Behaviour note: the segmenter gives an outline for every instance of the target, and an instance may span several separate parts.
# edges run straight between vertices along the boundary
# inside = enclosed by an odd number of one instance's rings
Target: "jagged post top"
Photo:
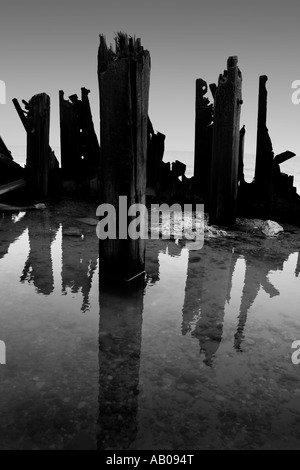
[[[238,63],[238,57],[236,56],[230,56],[227,61],[227,69],[234,67],[236,67]]]
[[[109,49],[106,43],[106,39],[104,35],[100,34],[100,42],[98,56],[99,72],[103,72],[106,70],[109,63],[115,62],[123,58],[132,58],[138,61],[149,55],[149,51],[144,49],[141,45],[141,41],[140,38],[136,38],[131,36],[126,33],[122,32],[118,32],[115,36],[115,48],[111,43]]]
[[[224,73],[219,75],[218,85],[225,83],[228,81],[232,81],[234,79],[236,72],[236,70],[239,78],[240,79],[242,79],[241,71],[238,67],[238,57],[236,56],[229,56],[227,60],[227,69],[222,72]]]

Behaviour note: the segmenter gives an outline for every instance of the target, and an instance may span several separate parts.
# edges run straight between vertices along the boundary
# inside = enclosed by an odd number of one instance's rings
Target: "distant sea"
[[[174,162],[175,160],[179,160],[187,165],[186,172],[186,176],[189,177],[193,176],[194,159],[194,155],[192,151],[172,151],[166,150],[164,156],[164,162]],[[296,156],[279,166],[283,173],[294,176],[294,185],[297,189],[297,193],[300,194],[300,156]],[[245,154],[244,159],[244,173],[246,182],[250,182],[253,180],[255,167],[255,155],[249,154]],[[15,161],[24,166],[26,159],[26,148],[23,146],[9,146]],[[59,161],[60,161],[60,151],[59,147],[53,147],[53,149]]]

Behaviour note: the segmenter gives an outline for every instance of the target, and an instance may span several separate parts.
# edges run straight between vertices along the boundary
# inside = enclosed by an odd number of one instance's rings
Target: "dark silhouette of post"
[[[28,174],[29,188],[34,196],[43,198],[48,197],[49,181],[49,142],[50,120],[50,99],[48,95],[44,93],[33,96],[29,102],[29,108],[27,122],[27,152],[26,169]]]
[[[219,76],[218,87],[215,94],[214,122],[210,196],[210,202],[209,213],[210,223],[221,225],[229,225],[235,223],[236,213],[238,181],[239,143],[239,132],[240,112],[242,101],[241,97],[242,81],[241,73],[237,65],[238,58],[234,56],[228,58],[227,65],[227,69],[224,74]]]
[[[132,38],[122,33],[118,33],[115,39],[116,45],[115,50],[107,47],[105,38],[101,34],[98,58],[98,71],[100,95],[101,148],[100,165],[100,202],[110,204],[115,208],[118,222],[120,214],[119,207],[119,196],[127,196],[127,208],[134,203],[145,204],[147,158],[147,143],[148,109],[150,74],[150,54],[142,47],[139,39]],[[145,240],[140,238],[135,240],[130,239],[127,234],[123,234],[123,239],[119,239],[119,231],[117,226],[117,238],[100,240],[100,273],[111,277],[129,280],[144,271],[145,255]],[[123,208],[122,218],[126,215]]]
[[[61,89],[59,92],[60,116],[60,130],[61,152],[61,158],[62,176],[63,180],[70,180],[75,181],[80,173],[78,169],[80,158],[79,133],[80,135],[79,120],[75,108],[72,102],[64,99],[64,93]]]
[[[240,129],[239,138],[239,158],[238,177],[238,181],[240,185],[244,183],[245,182],[244,175],[244,150],[245,130],[245,126],[244,126]]]
[[[274,156],[272,144],[266,124],[267,118],[267,95],[266,84],[268,77],[264,75],[259,77],[259,85],[258,108],[257,131],[256,159],[255,174],[255,186],[258,199],[267,203],[269,202],[271,195],[272,169]]]
[[[196,79],[196,93],[195,116],[195,137],[194,160],[194,188],[195,192],[203,197],[205,203],[209,195],[211,160],[211,150],[212,152],[211,143],[211,134],[209,126],[211,125],[213,117],[213,107],[208,98],[205,96],[208,90],[207,83],[201,79]]]
[[[148,116],[148,121],[147,154],[147,196],[152,193],[156,196],[160,196],[160,193],[165,183],[162,177],[162,173],[163,159],[165,147],[165,135],[159,132],[155,133],[151,122]]]
[[[95,132],[90,105],[88,96],[91,91],[83,87],[81,89],[81,101],[76,94],[70,96],[69,100],[65,100],[63,91],[59,91],[60,115],[61,151],[62,171],[63,181],[73,181],[74,185],[84,187],[89,191],[89,184],[91,179],[97,177],[99,162],[100,150],[98,140]],[[65,182],[64,187],[69,186]]]

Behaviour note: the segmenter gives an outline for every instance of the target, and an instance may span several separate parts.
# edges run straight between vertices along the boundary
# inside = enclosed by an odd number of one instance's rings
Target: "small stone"
[[[284,231],[282,226],[281,226],[276,222],[270,220],[266,220],[263,224],[262,229],[261,229],[264,235],[268,237],[273,237],[278,235],[279,233]]]
[[[255,341],[254,340],[249,338],[250,339],[247,339],[245,340],[245,344],[250,346],[255,344]]]
[[[225,397],[220,395],[215,395],[215,399],[218,401],[225,401]]]

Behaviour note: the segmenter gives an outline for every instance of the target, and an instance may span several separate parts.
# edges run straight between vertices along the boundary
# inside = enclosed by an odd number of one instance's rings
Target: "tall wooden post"
[[[28,173],[28,179],[30,184],[29,188],[35,197],[48,197],[49,169],[49,142],[50,120],[50,98],[47,94],[44,93],[33,96],[29,102],[29,109],[27,121],[27,152],[26,169]]]
[[[244,176],[244,146],[245,134],[246,130],[245,129],[245,125],[240,129],[239,138],[239,158],[238,177],[238,181],[241,186],[245,181]]]
[[[228,58],[227,65],[227,69],[224,74],[219,76],[218,86],[215,96],[214,123],[211,177],[210,198],[209,217],[210,223],[220,225],[229,225],[235,223],[236,213],[238,181],[239,143],[239,130],[240,112],[242,101],[241,96],[242,80],[241,73],[237,65],[238,58],[235,56]]]
[[[148,107],[150,76],[150,54],[141,45],[140,40],[129,37],[125,34],[118,33],[115,40],[116,44],[115,50],[107,48],[104,36],[100,35],[100,44],[98,58],[98,71],[100,95],[101,147],[100,166],[100,202],[110,204],[115,208],[117,216],[117,238],[100,240],[100,273],[116,278],[128,280],[144,271],[145,253],[145,240],[140,238],[135,240],[130,239],[122,229],[122,237],[119,237],[119,217],[126,218],[126,211],[130,205],[137,203],[145,205],[147,154],[147,137]],[[127,196],[127,206],[119,210],[119,196]]]
[[[61,160],[62,176],[63,180],[70,180],[75,181],[80,178],[79,163],[81,155],[80,156],[79,134],[79,120],[74,106],[72,102],[64,99],[64,93],[61,89],[59,92],[60,116],[60,129],[61,151]]]
[[[195,137],[194,160],[194,189],[197,194],[202,194],[205,203],[209,194],[211,159],[211,140],[209,134],[209,127],[212,122],[213,114],[213,108],[209,101],[209,99],[205,96],[208,90],[207,83],[201,79],[196,79],[196,93],[195,116]]]
[[[264,75],[259,77],[259,87],[258,108],[257,131],[256,161],[255,174],[255,186],[258,199],[268,201],[270,197],[272,176],[272,168],[274,155],[271,141],[266,124],[267,116],[267,95],[266,84],[268,77]]]

